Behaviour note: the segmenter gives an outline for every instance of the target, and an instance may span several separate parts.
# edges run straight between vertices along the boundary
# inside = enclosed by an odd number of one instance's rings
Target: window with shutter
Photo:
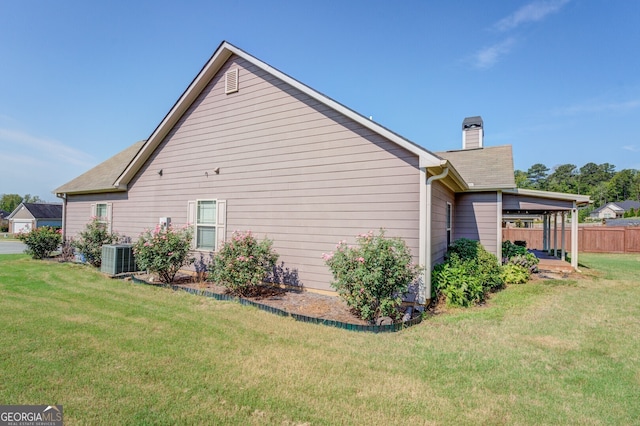
[[[226,230],[226,201],[222,200],[208,199],[210,200],[199,200],[189,202],[189,218],[194,228],[194,232],[192,248],[196,250],[211,251],[216,251],[225,238]]]

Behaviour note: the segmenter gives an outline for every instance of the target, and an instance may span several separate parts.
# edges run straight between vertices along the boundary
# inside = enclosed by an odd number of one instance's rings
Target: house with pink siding
[[[514,181],[511,146],[483,147],[483,119],[471,116],[463,122],[463,150],[434,153],[318,92],[229,43],[223,42],[147,140],[138,142],[54,191],[63,201],[63,226],[65,239],[76,236],[95,215],[112,230],[134,238],[145,229],[169,220],[174,226],[192,225],[194,232],[193,251],[207,253],[214,251],[236,230],[250,230],[273,241],[284,267],[294,272],[301,285],[310,291],[331,292],[331,275],[321,256],[333,250],[339,240],[353,241],[356,235],[384,227],[388,236],[401,237],[409,245],[416,262],[426,268],[417,285],[420,304],[431,298],[430,278],[432,266],[443,259],[449,242],[465,236],[479,240],[500,258],[503,193],[509,193],[517,200],[520,195]],[[569,194],[552,200],[540,191],[527,196],[544,200],[562,212],[586,200]]]

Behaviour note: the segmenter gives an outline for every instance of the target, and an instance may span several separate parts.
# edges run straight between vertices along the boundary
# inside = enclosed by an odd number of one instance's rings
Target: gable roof
[[[636,209],[640,208],[640,201],[628,200],[620,202],[610,202],[592,211],[591,215],[597,214],[606,208],[610,208],[612,210],[619,212],[626,212],[632,208]]]
[[[640,201],[628,200],[624,200],[626,201],[618,202],[614,203],[625,211],[625,212],[631,209],[631,208],[636,209],[640,208]]]
[[[62,219],[62,203],[20,203],[7,219],[10,219],[23,207],[27,209],[34,219]]]
[[[510,145],[441,152],[435,154],[451,162],[467,184],[470,190],[495,189],[510,189],[516,187],[514,173],[512,149]]]
[[[363,116],[330,98],[298,81],[227,42],[223,41],[206,64],[153,132],[146,142],[136,154],[131,162],[113,182],[114,187],[125,190],[130,181],[178,121],[202,92],[211,80],[232,55],[236,55],[299,90],[305,94],[350,118],[365,127],[417,155],[420,161],[420,167],[434,167],[446,165],[446,161],[418,145]]]
[[[114,186],[114,183],[141,148],[145,141],[139,141],[120,152],[81,175],[54,190],[56,194],[67,193],[79,193],[108,192],[120,190]]]
[[[0,210],[0,220],[2,220],[6,218],[10,215],[10,213],[3,210]]]

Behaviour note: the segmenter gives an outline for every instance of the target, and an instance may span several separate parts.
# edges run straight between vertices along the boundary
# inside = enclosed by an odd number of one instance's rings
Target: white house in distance
[[[9,232],[15,234],[23,232],[28,232],[39,227],[45,226],[62,227],[62,203],[20,203],[8,217],[9,225]]]
[[[300,284],[311,291],[330,292],[331,273],[322,260],[322,253],[332,251],[339,240],[355,241],[355,235],[384,228],[388,236],[404,238],[416,262],[425,268],[418,284],[418,299],[421,304],[431,298],[431,271],[434,264],[442,261],[449,242],[464,237],[478,240],[490,251],[501,257],[502,214],[527,213],[541,216],[568,212],[577,216],[577,207],[590,201],[585,196],[516,189],[511,146],[484,146],[484,125],[481,117],[468,117],[462,123],[462,149],[435,153],[407,139],[296,80],[229,43],[223,42],[147,140],[138,142],[54,191],[64,202],[64,236],[76,236],[93,216],[100,216],[114,230],[134,238],[146,228],[153,227],[163,218],[170,218],[173,225],[194,227],[193,251],[212,252],[236,230],[248,230],[271,239],[285,267],[295,271]],[[574,249],[572,260],[577,267],[577,219]]]
[[[625,212],[629,211],[633,208],[637,213],[640,208],[640,201],[626,200],[627,201],[615,202],[611,202],[606,204],[595,210],[590,213],[590,217],[596,219],[609,219],[622,218]],[[640,213],[636,214],[640,216]]]

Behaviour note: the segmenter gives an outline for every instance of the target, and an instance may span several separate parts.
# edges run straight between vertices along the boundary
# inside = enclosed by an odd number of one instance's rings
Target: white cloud
[[[34,158],[39,159],[45,159],[50,162],[55,161],[68,164],[88,168],[94,165],[93,157],[86,153],[63,144],[54,140],[31,135],[27,133],[20,131],[0,128],[0,141],[3,141],[6,150],[22,154],[27,153]]]
[[[549,1],[536,1],[523,6],[512,14],[504,18],[495,24],[496,28],[501,31],[506,31],[511,30],[527,22],[537,22],[554,13],[560,10],[569,0],[551,0]]]
[[[31,135],[22,131],[4,128],[0,128],[0,144],[2,148],[3,170],[3,178],[0,182],[0,193],[12,193],[37,195],[43,200],[52,200],[51,190],[64,183],[95,165],[95,160],[91,155],[54,140]]]
[[[640,147],[638,147],[635,145],[627,145],[622,147],[625,150],[633,152],[640,152]]]
[[[516,40],[511,37],[501,42],[483,49],[474,56],[475,67],[483,69],[492,67],[501,57],[509,53],[516,44]]]
[[[625,101],[617,102],[586,102],[582,104],[573,105],[568,107],[556,109],[555,113],[558,115],[574,115],[586,113],[617,112],[621,112],[634,109],[640,107],[640,99]]]

